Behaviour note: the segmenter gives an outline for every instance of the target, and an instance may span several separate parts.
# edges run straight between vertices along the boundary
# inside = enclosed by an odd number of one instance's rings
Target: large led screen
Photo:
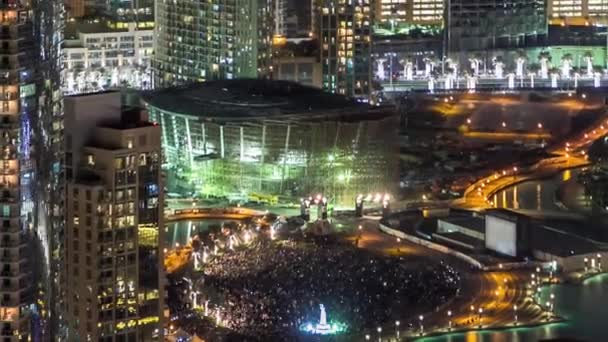
[[[486,248],[502,254],[515,257],[517,255],[516,242],[517,235],[516,230],[516,223],[493,216],[487,215],[485,218],[485,246]]]

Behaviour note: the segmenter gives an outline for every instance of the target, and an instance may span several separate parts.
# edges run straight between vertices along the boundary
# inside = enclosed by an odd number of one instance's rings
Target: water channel
[[[519,341],[524,342],[560,338],[573,338],[584,341],[608,341],[608,325],[604,321],[608,304],[608,273],[591,278],[578,285],[570,284],[550,286],[544,289],[541,303],[548,299],[550,293],[554,293],[556,300],[555,309],[557,314],[567,319],[565,323],[552,324],[536,327],[488,331],[478,331],[420,339],[425,342],[496,342]],[[497,193],[494,198],[497,207],[515,209],[563,212],[567,209],[555,203],[555,193],[562,184],[571,180],[579,174],[581,170],[567,170],[552,178],[521,183]]]

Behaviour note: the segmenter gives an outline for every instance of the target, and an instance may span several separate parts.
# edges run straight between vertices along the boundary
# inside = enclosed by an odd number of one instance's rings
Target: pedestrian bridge
[[[165,221],[168,222],[187,220],[216,219],[223,219],[242,220],[262,216],[266,213],[264,212],[246,208],[235,208],[229,207],[227,208],[194,208],[170,210],[165,216]]]

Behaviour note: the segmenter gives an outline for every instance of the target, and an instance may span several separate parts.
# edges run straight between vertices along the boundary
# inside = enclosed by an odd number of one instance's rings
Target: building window
[[[124,168],[124,158],[120,157],[115,159],[115,168],[118,170],[120,170]]]
[[[92,166],[96,165],[95,164],[95,159],[93,155],[87,155],[87,165]]]

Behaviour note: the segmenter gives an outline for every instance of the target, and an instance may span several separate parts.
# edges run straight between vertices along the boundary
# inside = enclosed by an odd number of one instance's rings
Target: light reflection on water
[[[568,181],[579,174],[581,170],[566,170],[552,178],[535,181],[524,182],[496,193],[492,198],[495,207],[513,209],[534,210],[557,211],[563,211],[563,209],[555,203],[555,196],[556,192],[563,183]]]
[[[562,285],[555,285],[544,289],[541,301],[546,301],[550,293],[554,293],[556,300],[555,309],[557,314],[568,319],[565,323],[550,324],[537,327],[490,331],[460,333],[431,338],[424,338],[417,341],[432,342],[523,342],[557,338],[573,338],[586,341],[608,341],[608,325],[604,321],[606,309],[608,305],[608,273],[590,279],[579,285],[566,284]],[[515,209],[554,211],[564,211],[555,202],[555,193],[560,185],[578,175],[581,170],[567,170],[552,178],[544,180],[525,182],[499,192],[493,198],[496,207]]]
[[[554,292],[556,303],[555,309],[557,314],[568,319],[565,323],[550,324],[531,328],[520,328],[496,331],[471,332],[419,339],[418,341],[429,342],[487,342],[518,341],[523,342],[557,338],[573,338],[586,341],[607,341],[608,331],[608,325],[604,322],[606,309],[608,305],[608,273],[590,279],[579,285],[568,284],[551,286],[544,289],[542,293],[542,301],[547,300],[550,294]]]
[[[544,289],[542,302],[547,299],[550,293],[554,293],[556,300],[555,309],[557,314],[568,319],[566,323],[551,324],[538,327],[477,332],[457,333],[431,338],[424,338],[417,341],[432,342],[519,342],[537,341],[545,339],[569,337],[590,341],[608,341],[608,324],[604,324],[605,310],[608,305],[608,274],[595,277],[578,286],[574,285],[556,285]],[[560,174],[557,178],[536,182],[529,182],[520,184],[515,188],[505,190],[505,195],[501,193],[496,196],[506,197],[505,203],[512,206],[518,205],[521,209],[532,209],[541,208],[545,210],[560,209],[553,204],[553,194],[564,176]],[[218,226],[222,224],[223,220],[191,221],[185,221],[168,225],[169,229],[165,233],[166,242],[172,245],[176,243],[185,244],[191,235],[207,230],[212,226]],[[579,172],[573,171],[571,177]]]

